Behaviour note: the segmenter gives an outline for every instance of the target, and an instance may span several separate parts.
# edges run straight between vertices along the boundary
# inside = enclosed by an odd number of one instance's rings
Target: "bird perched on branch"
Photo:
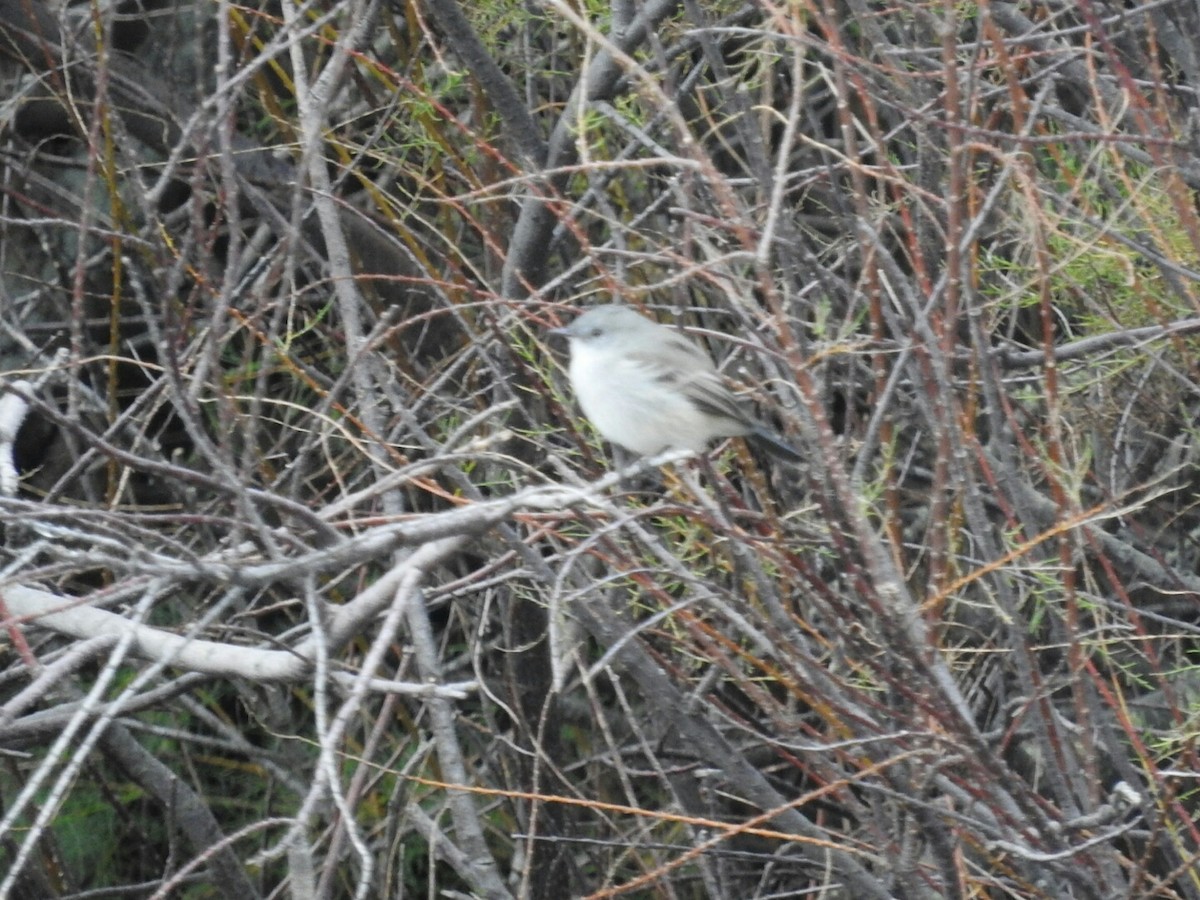
[[[804,456],[775,432],[750,414],[723,382],[707,352],[679,332],[648,319],[626,306],[606,305],[587,310],[567,326],[551,330],[570,339],[569,381],[584,413],[603,437],[633,453],[650,456],[669,449],[703,452],[713,439],[740,436],[782,459],[798,463]]]

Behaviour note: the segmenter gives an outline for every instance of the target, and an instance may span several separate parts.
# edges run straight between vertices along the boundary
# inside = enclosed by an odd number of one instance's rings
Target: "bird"
[[[605,439],[639,456],[651,456],[670,449],[703,453],[714,439],[740,436],[786,462],[802,462],[804,455],[766,425],[753,417],[723,382],[708,352],[679,332],[649,319],[625,305],[609,304],[591,308],[565,326],[550,331],[569,338],[569,382],[585,416]]]

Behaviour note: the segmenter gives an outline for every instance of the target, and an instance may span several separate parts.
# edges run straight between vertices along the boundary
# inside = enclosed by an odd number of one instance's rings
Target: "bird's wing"
[[[673,335],[653,350],[635,351],[628,354],[629,359],[652,379],[660,384],[677,387],[696,408],[709,415],[728,419],[736,423],[749,425],[754,421],[725,385],[708,355],[697,346],[684,338]]]

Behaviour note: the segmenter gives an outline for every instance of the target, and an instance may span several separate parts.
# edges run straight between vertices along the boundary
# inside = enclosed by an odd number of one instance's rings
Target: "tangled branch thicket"
[[[623,2],[604,4],[343,0],[312,4],[0,0],[0,578],[0,748],[0,896],[255,897],[1200,898],[1198,853],[1200,268],[1200,13],[1185,0],[1133,3]],[[738,440],[713,448],[710,465],[677,457],[622,472],[573,407],[550,328],[597,302],[627,302],[706,341],[733,387],[807,456],[801,467],[758,456]]]

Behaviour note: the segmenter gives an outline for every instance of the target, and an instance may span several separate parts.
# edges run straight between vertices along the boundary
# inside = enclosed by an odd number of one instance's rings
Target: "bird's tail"
[[[795,463],[803,462],[804,458],[801,452],[789,444],[780,436],[762,424],[755,424],[744,437],[750,442],[776,457],[783,460]]]

